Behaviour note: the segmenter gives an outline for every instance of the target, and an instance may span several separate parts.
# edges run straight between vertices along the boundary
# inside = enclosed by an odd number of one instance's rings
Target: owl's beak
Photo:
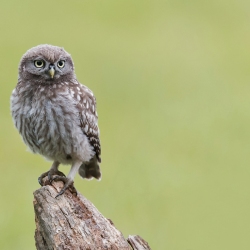
[[[54,66],[52,65],[50,65],[49,73],[52,79],[53,79],[55,72]]]

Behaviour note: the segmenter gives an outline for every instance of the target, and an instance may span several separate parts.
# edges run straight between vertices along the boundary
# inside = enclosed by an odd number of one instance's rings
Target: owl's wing
[[[72,96],[73,96],[76,101],[77,105],[76,106],[79,111],[80,125],[84,133],[88,138],[90,143],[93,147],[96,154],[96,157],[99,162],[101,162],[101,148],[99,136],[98,119],[98,117],[96,109],[96,100],[91,90],[77,82],[72,89],[69,90],[71,95]]]

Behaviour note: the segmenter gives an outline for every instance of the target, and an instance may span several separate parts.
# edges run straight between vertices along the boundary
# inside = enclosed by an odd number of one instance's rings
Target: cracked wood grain
[[[146,241],[139,236],[137,235],[129,235],[128,239],[127,240],[128,242],[131,246],[133,250],[151,250],[151,249]]]
[[[62,195],[57,198],[55,198],[59,190],[63,187],[63,183],[59,181],[42,187],[34,192],[34,204],[36,228],[35,235],[36,248],[39,250],[75,250],[127,250],[135,249],[136,250],[151,249],[144,247],[149,245],[142,239],[138,236],[130,236],[128,242],[119,230],[117,230],[111,220],[105,218],[90,201],[85,198],[78,192],[77,198],[68,190]],[[138,248],[141,243],[143,248]]]

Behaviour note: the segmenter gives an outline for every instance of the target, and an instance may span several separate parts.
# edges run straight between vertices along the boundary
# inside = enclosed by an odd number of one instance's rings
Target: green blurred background
[[[39,188],[37,177],[48,169],[51,163],[38,156],[26,152],[26,148],[12,123],[9,107],[10,94],[17,81],[17,67],[22,54],[35,45],[47,43],[64,47],[73,57],[78,79],[94,91],[97,99],[102,148],[102,182],[83,181],[77,176],[75,181],[77,189],[95,204],[106,217],[112,219],[116,226],[126,237],[130,234],[138,234],[148,241],[153,250],[221,250],[250,249],[250,173],[249,169],[250,153],[250,1],[242,0],[191,1],[177,0],[105,0],[18,1],[0,0],[0,7],[0,139],[1,172],[0,191],[0,250],[35,249],[33,236],[35,229],[32,192]],[[69,167],[64,166],[61,170],[68,174]]]

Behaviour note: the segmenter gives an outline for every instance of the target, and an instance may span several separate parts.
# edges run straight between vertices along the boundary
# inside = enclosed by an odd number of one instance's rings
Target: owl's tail
[[[78,171],[79,175],[83,178],[92,179],[93,177],[99,180],[101,180],[101,174],[99,165],[96,156],[95,156],[87,163],[83,163],[80,167]]]

